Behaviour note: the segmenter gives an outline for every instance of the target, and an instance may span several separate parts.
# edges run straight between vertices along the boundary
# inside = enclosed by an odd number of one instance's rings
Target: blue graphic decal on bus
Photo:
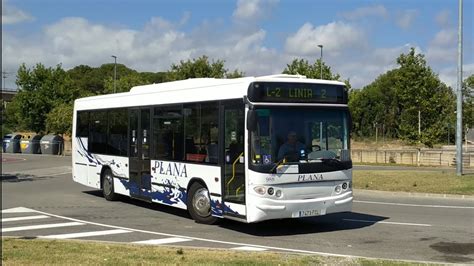
[[[104,165],[111,166],[112,175],[121,177],[125,177],[128,175],[125,173],[120,173],[114,170],[120,170],[121,168],[121,163],[113,159],[111,160],[105,160],[99,156],[97,155],[91,154],[86,148],[84,144],[81,139],[82,138],[76,138],[79,148],[78,150],[77,148],[77,153],[83,158],[87,159],[89,163],[99,165]],[[123,167],[123,171],[126,171],[125,167]]]
[[[185,189],[179,186],[175,189],[171,182],[172,181],[167,180],[166,186],[163,186],[163,190],[152,191],[150,190],[140,189],[136,183],[132,180],[128,180],[120,179],[120,181],[125,188],[130,191],[130,195],[140,195],[149,198],[153,201],[157,201],[160,203],[168,205],[175,205],[181,203],[186,205],[187,194]]]
[[[213,216],[217,216],[221,217],[223,214],[224,213],[239,215],[239,213],[238,212],[231,209],[231,207],[225,204],[223,204],[218,200],[212,200],[211,198],[211,213]]]

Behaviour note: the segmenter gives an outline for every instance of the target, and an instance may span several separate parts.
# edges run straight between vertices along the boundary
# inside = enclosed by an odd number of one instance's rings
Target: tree
[[[66,72],[71,83],[66,86],[70,89],[75,91],[73,99],[86,96],[106,94],[114,91],[109,89],[106,85],[107,80],[113,80],[115,64],[111,63],[107,64],[104,64],[99,67],[95,68],[89,66],[83,65],[78,66]],[[138,74],[138,72],[129,68],[122,64],[117,64],[117,80],[121,79],[122,77],[134,74]]]
[[[143,76],[142,76],[137,73],[132,73],[122,77],[116,81],[116,88],[115,90],[117,93],[122,92],[128,92],[132,87],[140,85],[150,84],[151,82],[143,78]],[[105,88],[104,92],[107,93],[113,93],[114,91],[114,82],[113,78],[108,77],[105,81]]]
[[[353,120],[354,132],[359,136],[374,136],[377,129],[380,129],[381,134],[393,138],[398,137],[398,119],[399,113],[398,104],[393,87],[394,79],[395,75],[390,71],[385,74],[380,76],[372,83],[360,90],[352,90],[349,95],[349,105]]]
[[[397,59],[399,67],[379,76],[376,80],[358,92],[352,92],[349,104],[354,118],[354,131],[362,136],[371,136],[375,125],[382,123],[390,136],[404,139],[410,142],[421,142],[428,146],[443,141],[448,133],[446,129],[448,124],[454,119],[454,95],[451,89],[441,82],[438,77],[427,64],[422,54],[416,54],[413,47],[409,53],[400,55]],[[421,129],[421,134],[418,133],[418,125]],[[422,120],[419,126],[419,116]]]
[[[224,61],[220,60],[214,61],[213,59],[210,63],[207,56],[204,55],[196,59],[190,60],[185,61],[181,60],[179,65],[173,63],[169,75],[170,80],[181,80],[193,78],[206,78],[204,77],[213,78],[235,78],[244,74],[236,70],[229,74],[227,69],[224,66]]]
[[[46,116],[57,104],[62,102],[68,90],[64,87],[66,75],[60,64],[53,68],[46,68],[43,64],[38,64],[31,70],[27,68],[23,63],[18,70],[16,83],[19,89],[18,94],[14,97],[13,102],[9,105],[13,104],[12,108],[17,112],[17,123],[20,128],[39,132],[45,130],[45,122]]]
[[[62,103],[52,109],[52,111],[47,114],[46,119],[46,130],[51,133],[64,135],[63,134],[71,135],[72,130],[73,108],[73,105],[69,103]]]
[[[401,111],[400,116],[400,137],[410,141],[419,141],[429,146],[435,142],[439,142],[446,133],[445,129],[447,124],[452,119],[453,103],[454,96],[452,92],[445,84],[441,82],[437,76],[426,63],[424,55],[415,53],[415,49],[411,48],[410,52],[406,54],[402,54],[398,57],[397,62],[400,66],[397,72],[397,77],[395,85]],[[418,122],[419,114],[421,117],[421,135],[418,134]]]
[[[474,73],[464,80],[463,85],[463,124],[465,125],[469,128],[474,128]]]

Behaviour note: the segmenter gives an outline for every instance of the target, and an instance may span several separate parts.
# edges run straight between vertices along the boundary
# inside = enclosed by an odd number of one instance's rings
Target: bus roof
[[[193,102],[200,102],[216,100],[234,99],[243,98],[247,93],[249,85],[253,82],[294,82],[323,84],[340,85],[345,86],[344,82],[315,79],[309,79],[304,76],[298,75],[277,74],[279,75],[274,75],[255,77],[247,77],[231,79],[198,78],[146,85],[132,87],[129,92],[111,94],[95,96],[78,99],[75,102],[75,110],[101,109],[123,107],[141,106]]]

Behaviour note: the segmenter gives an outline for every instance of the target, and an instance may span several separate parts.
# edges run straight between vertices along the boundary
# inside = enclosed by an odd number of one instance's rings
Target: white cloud
[[[457,87],[457,67],[458,66],[454,65],[453,66],[447,67],[440,70],[439,74],[439,78],[449,86],[454,89],[458,88]],[[474,64],[470,63],[472,64],[464,64],[463,67],[463,76],[462,74],[463,80],[464,80],[469,77],[469,76],[474,74]]]
[[[432,62],[455,62],[457,59],[456,54],[457,56],[457,33],[455,29],[452,28],[448,29],[444,29],[439,31],[434,37],[428,46],[426,55],[428,59]]]
[[[452,47],[451,42],[456,36],[451,29],[440,30],[432,39],[428,48],[421,48],[414,44],[397,44],[384,47],[371,46],[369,36],[356,23],[334,22],[317,26],[306,22],[295,32],[288,34],[282,50],[265,46],[269,34],[266,30],[256,26],[241,27],[238,21],[229,27],[222,20],[210,21],[206,20],[186,31],[181,29],[191,14],[186,12],[178,21],[170,21],[160,17],[151,18],[141,29],[133,29],[90,22],[83,18],[65,18],[42,28],[41,32],[22,36],[15,32],[3,31],[3,41],[2,58],[5,69],[13,74],[24,61],[30,67],[39,62],[51,67],[60,63],[67,69],[83,64],[94,66],[113,62],[111,55],[119,56],[117,61],[139,71],[167,71],[171,64],[205,55],[212,59],[221,59],[226,61],[225,66],[231,70],[238,69],[250,76],[255,76],[280,73],[295,57],[303,58],[312,62],[319,57],[320,49],[317,44],[324,44],[324,60],[335,73],[339,73],[344,79],[349,78],[354,88],[360,88],[372,82],[376,77],[397,66],[396,59],[401,53],[407,53],[411,47],[416,47],[416,53],[424,51],[435,72],[439,73],[441,79],[451,85],[456,79],[455,70],[439,63],[453,63],[445,60],[455,60],[456,56],[451,51]],[[15,81],[12,74],[7,80],[7,87],[12,87]],[[473,72],[472,67],[464,70]]]
[[[259,29],[249,32],[223,32],[208,30],[209,24],[204,24],[187,33],[176,29],[182,24],[182,19],[176,23],[157,17],[152,19],[140,30],[132,30],[125,28],[116,28],[105,25],[92,23],[83,18],[65,18],[51,25],[45,27],[41,33],[31,37],[14,35],[7,32],[3,34],[4,45],[2,50],[4,66],[12,72],[23,62],[30,66],[40,62],[48,66],[60,64],[66,69],[82,64],[94,66],[112,62],[111,55],[116,55],[119,62],[139,71],[167,71],[172,63],[207,55],[212,59],[221,59],[226,61],[226,66],[231,70],[237,68],[251,75],[261,75],[276,71],[281,72],[285,63],[275,50],[267,48],[263,45],[266,35],[265,30]]]
[[[238,69],[249,75],[254,76],[280,73],[296,56],[305,57],[312,62],[315,54],[319,57],[318,42],[324,45],[324,59],[333,69],[345,78],[350,78],[354,87],[362,87],[387,70],[393,68],[395,59],[406,47],[367,50],[365,34],[352,25],[341,23],[330,23],[326,25],[315,27],[308,23],[302,26],[298,31],[288,38],[286,52],[266,47],[264,43],[268,33],[262,29],[240,31],[236,30],[226,31],[218,31],[212,28],[213,23],[205,23],[188,32],[179,31],[180,20],[175,23],[158,17],[152,19],[140,30],[133,30],[92,23],[83,18],[66,18],[46,27],[40,34],[30,37],[18,37],[7,32],[4,36],[3,58],[5,66],[14,72],[23,61],[29,66],[41,62],[49,67],[61,63],[66,70],[81,64],[95,66],[113,62],[111,55],[119,56],[117,61],[139,71],[166,71],[173,63],[206,55],[213,59],[221,59],[226,61],[226,67],[231,70]]]
[[[438,32],[435,36],[432,42],[435,45],[441,46],[445,46],[456,45],[457,43],[457,32],[455,29],[451,28],[452,29],[444,29]]]
[[[320,52],[319,44],[323,45],[323,51],[329,51],[335,55],[341,53],[344,49],[351,48],[360,48],[366,46],[366,40],[365,33],[359,28],[354,25],[341,22],[333,22],[328,24],[316,27],[309,23],[305,23],[297,32],[286,39],[285,49],[288,53],[296,55],[307,55],[316,54]]]
[[[401,46],[381,48],[373,48],[367,51],[354,51],[354,53],[360,53],[360,56],[351,56],[351,53],[346,53],[344,59],[341,59],[334,63],[334,67],[335,71],[340,73],[343,78],[349,78],[353,88],[361,88],[367,85],[376,79],[380,75],[390,70],[398,67],[396,60],[401,53],[407,53],[413,45],[407,44]]]
[[[409,9],[411,10],[406,10],[398,12],[396,19],[396,21],[397,25],[403,29],[407,29],[412,25],[416,18],[418,14],[418,12],[417,10]]]
[[[278,2],[278,0],[238,0],[236,8],[233,13],[233,17],[236,21],[245,22],[251,22],[259,20],[266,17],[270,13],[270,9],[272,9]]]
[[[444,10],[440,12],[439,12],[436,17],[435,20],[439,26],[444,27],[448,27],[451,25],[450,18],[450,11],[448,10]]]
[[[4,25],[21,23],[22,22],[31,21],[35,19],[31,15],[26,12],[8,4],[6,0],[2,0],[2,24]]]
[[[386,18],[388,17],[388,13],[386,8],[382,5],[374,5],[376,6],[371,6],[358,8],[352,11],[348,12],[341,13],[341,16],[346,19],[351,20],[355,20],[365,18],[370,16]]]

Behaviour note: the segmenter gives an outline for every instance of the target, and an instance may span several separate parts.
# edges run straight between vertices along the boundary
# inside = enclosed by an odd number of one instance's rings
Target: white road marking
[[[397,203],[385,202],[381,202],[365,201],[355,200],[352,202],[359,203],[376,204],[385,205],[404,206],[415,207],[419,207],[438,208],[448,208],[467,209],[474,209],[474,206],[457,206],[437,205],[429,205],[411,204]]]
[[[38,212],[36,211],[28,208],[22,207],[18,207],[14,208],[6,209],[2,210],[2,213],[21,213]]]
[[[38,236],[39,238],[56,239],[64,239],[79,238],[83,237],[100,236],[116,234],[129,233],[132,231],[119,229],[115,229],[113,230],[94,231],[88,232],[75,233],[65,234],[52,235],[42,236]]]
[[[68,217],[53,214],[35,210],[32,211],[43,214],[58,218],[81,223],[92,225],[100,226],[110,228],[128,230],[134,232],[163,236],[166,236],[176,238],[181,238],[200,241],[207,242],[240,246],[246,246],[258,248],[270,249],[288,252],[319,255],[326,256],[332,256],[350,258],[369,258],[367,257],[357,256],[329,253],[313,251],[293,249],[274,247],[234,242],[224,241],[194,237],[165,233],[143,230],[110,225],[99,223],[86,221]]]
[[[42,219],[49,218],[49,216],[43,215],[37,215],[35,216],[26,216],[22,217],[6,218],[2,218],[2,223],[7,222],[18,221],[31,220]]]
[[[265,251],[268,249],[255,247],[249,246],[243,246],[239,247],[231,248],[231,250],[248,251]]]
[[[45,229],[50,228],[65,227],[72,226],[83,225],[86,223],[76,222],[67,222],[69,223],[64,223],[46,224],[38,225],[26,226],[12,227],[6,228],[2,228],[2,233],[8,232],[21,231],[28,230]]]
[[[284,248],[268,246],[250,244],[217,240],[201,238],[180,235],[165,233],[143,230],[123,227],[104,224],[76,219],[44,212],[35,210],[30,210],[32,211],[46,215],[62,219],[79,222],[81,223],[100,226],[110,228],[120,229],[127,230],[134,232],[156,235],[173,237],[214,243],[233,245],[240,246],[246,246],[250,247],[281,251],[293,253],[297,253],[317,255],[326,256],[332,256],[345,258],[374,259],[383,259],[376,257],[368,257],[342,254],[330,253],[314,251],[295,249]],[[431,261],[411,260],[407,260],[397,259],[396,261],[410,262],[417,263],[424,263],[439,264],[439,262]],[[382,258],[386,260],[391,260],[386,258]]]
[[[192,241],[192,239],[184,238],[172,237],[170,238],[158,239],[154,239],[142,241],[133,242],[131,243],[138,244],[142,244],[157,245],[168,244],[177,243],[181,242]]]
[[[342,219],[345,221],[359,222],[366,223],[371,223],[375,224],[379,223],[384,224],[403,225],[412,226],[420,226],[429,227],[433,225],[428,224],[407,223],[397,222],[379,221],[366,220],[352,219]]]

